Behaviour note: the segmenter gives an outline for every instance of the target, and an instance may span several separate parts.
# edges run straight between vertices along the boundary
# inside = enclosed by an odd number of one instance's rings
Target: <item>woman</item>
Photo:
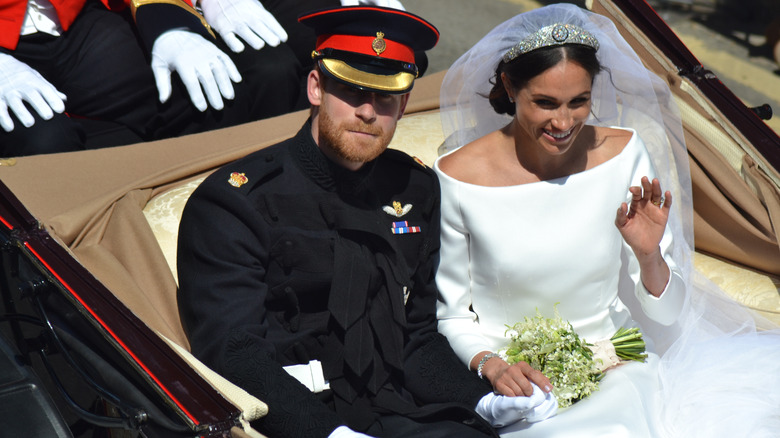
[[[711,312],[710,295],[693,288],[690,270],[692,240],[690,182],[680,120],[667,86],[648,71],[608,19],[567,4],[544,7],[518,16],[497,27],[451,67],[442,88],[443,126],[449,136],[444,149],[453,149],[434,164],[442,185],[442,248],[437,283],[440,289],[439,326],[465,364],[491,382],[499,394],[530,395],[532,382],[549,391],[549,381],[525,363],[510,366],[495,354],[506,345],[505,328],[537,312],[551,318],[556,310],[590,343],[609,338],[620,327],[640,326],[648,343],[649,357],[645,363],[631,362],[609,370],[600,384],[600,390],[548,420],[534,424],[521,422],[502,429],[502,436],[622,436],[727,436],[736,424],[739,436],[776,432],[778,400],[760,400],[739,409],[722,402],[766,384],[780,389],[777,378],[778,332],[756,334],[749,315],[737,317],[746,323],[729,326]],[[744,353],[768,373],[762,384],[742,371]],[[688,384],[694,377],[707,383],[707,392]],[[696,363],[702,354],[715,352],[710,363]],[[764,350],[739,348],[749,341]],[[702,371],[716,365],[717,371]]]

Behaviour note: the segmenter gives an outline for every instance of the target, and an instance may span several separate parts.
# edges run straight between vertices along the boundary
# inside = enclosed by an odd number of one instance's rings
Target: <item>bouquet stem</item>
[[[646,345],[638,328],[634,327],[628,329],[624,328],[620,328],[610,339],[615,348],[616,353],[619,358],[625,360],[632,360],[642,362],[648,357],[645,351]]]

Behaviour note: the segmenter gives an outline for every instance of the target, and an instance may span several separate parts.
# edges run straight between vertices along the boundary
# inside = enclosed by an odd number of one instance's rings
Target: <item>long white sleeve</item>
[[[441,214],[442,218],[440,262],[435,281],[440,292],[438,305],[439,331],[447,337],[453,349],[462,361],[468,366],[473,356],[482,351],[491,349],[490,345],[482,335],[477,316],[471,309],[471,289],[469,243],[469,235],[464,226],[459,203],[459,185],[446,178],[440,178],[442,187]]]

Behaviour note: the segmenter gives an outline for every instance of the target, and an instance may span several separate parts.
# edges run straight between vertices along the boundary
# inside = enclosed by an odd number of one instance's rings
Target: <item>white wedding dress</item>
[[[517,116],[496,113],[488,100],[498,65],[511,48],[545,26],[563,22],[581,27],[599,40],[598,61],[606,69],[593,78],[590,125],[631,127],[635,135],[619,155],[592,169],[560,179],[508,187],[483,187],[456,181],[436,168],[442,187],[442,247],[437,282],[440,291],[439,326],[466,365],[477,352],[505,348],[505,328],[537,312],[554,317],[554,307],[590,342],[609,337],[621,326],[640,325],[652,353],[646,364],[632,363],[608,371],[597,392],[547,420],[529,425],[523,421],[500,430],[504,437],[547,437],[780,438],[780,330],[732,299],[693,268],[693,191],[681,117],[666,80],[649,71],[610,19],[570,4],[560,2],[520,14],[497,26],[450,66],[441,85],[440,111],[445,141],[440,151],[452,151],[512,122]],[[630,199],[628,187],[638,183],[640,176],[657,174],[663,189],[673,192],[673,203],[661,249],[673,275],[661,299],[651,298],[639,283],[637,262],[613,223],[619,204]],[[677,317],[671,326],[662,325]]]
[[[669,254],[673,242],[668,231],[660,245],[673,274],[661,298],[652,297],[642,286],[636,260],[614,224],[616,211],[622,202],[630,200],[629,186],[638,185],[642,176],[654,177],[655,173],[646,149],[640,138],[635,134],[619,155],[596,167],[564,178],[510,187],[486,187],[461,182],[446,175],[435,165],[442,186],[442,238],[441,259],[437,280],[441,298],[438,311],[439,327],[463,362],[468,364],[474,355],[485,350],[498,351],[507,346],[506,328],[539,311],[544,316],[553,318],[556,306],[562,318],[569,321],[580,335],[590,342],[610,338],[620,327],[636,326],[625,300],[640,303],[636,311],[644,311],[651,319],[667,324],[672,323],[682,308],[685,291],[681,276]],[[652,353],[646,363],[629,363],[608,371],[596,393],[540,423],[517,423],[502,430],[502,437],[544,437],[572,436],[585,437],[656,437],[655,396],[658,385],[658,356]]]

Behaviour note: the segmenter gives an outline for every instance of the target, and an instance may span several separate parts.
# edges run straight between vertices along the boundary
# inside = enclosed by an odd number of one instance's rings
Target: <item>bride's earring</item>
[[[514,103],[515,101],[510,91],[512,87],[509,87],[509,83],[506,76],[506,73],[502,72],[500,77],[506,94],[510,103]]]

